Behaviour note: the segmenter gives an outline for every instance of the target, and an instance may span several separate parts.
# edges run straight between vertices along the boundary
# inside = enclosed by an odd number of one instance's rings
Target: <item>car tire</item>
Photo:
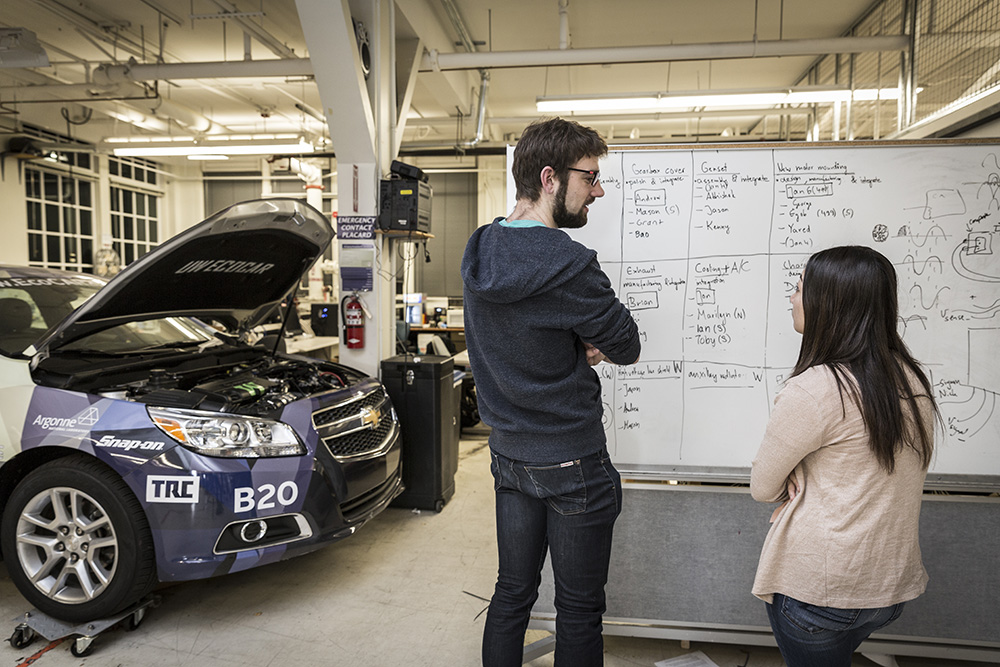
[[[6,505],[0,530],[0,543],[11,579],[28,602],[44,613],[64,621],[80,623],[107,617],[139,601],[156,583],[155,557],[149,525],[141,505],[123,479],[98,460],[88,456],[74,454],[45,464],[28,474],[15,488]]]

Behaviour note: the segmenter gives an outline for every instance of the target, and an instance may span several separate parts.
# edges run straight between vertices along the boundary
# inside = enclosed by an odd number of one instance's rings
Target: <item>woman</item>
[[[775,401],[763,442],[753,462],[750,493],[760,502],[784,502],[772,516],[772,526],[764,542],[752,593],[765,601],[774,636],[788,667],[850,666],[852,652],[872,633],[899,617],[904,603],[924,593],[927,580],[918,543],[918,523],[923,484],[933,451],[933,426],[937,411],[929,381],[897,333],[897,277],[892,265],[881,253],[867,247],[847,246],[820,251],[810,258],[791,298],[794,329],[803,335],[797,364]]]

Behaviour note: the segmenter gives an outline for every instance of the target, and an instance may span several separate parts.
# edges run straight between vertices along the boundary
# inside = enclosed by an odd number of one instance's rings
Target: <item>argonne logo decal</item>
[[[81,425],[88,426],[92,426],[97,423],[100,417],[100,411],[95,407],[90,407],[77,418],[77,422]]]

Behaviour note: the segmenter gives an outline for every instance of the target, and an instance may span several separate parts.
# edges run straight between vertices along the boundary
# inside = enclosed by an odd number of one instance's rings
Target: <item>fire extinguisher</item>
[[[344,338],[349,349],[360,349],[364,348],[365,309],[357,295],[353,294],[343,298],[341,305],[344,330]]]

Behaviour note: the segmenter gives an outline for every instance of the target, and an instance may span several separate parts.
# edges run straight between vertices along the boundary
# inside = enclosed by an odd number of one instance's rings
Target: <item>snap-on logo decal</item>
[[[146,488],[146,502],[155,503],[197,503],[199,499],[200,478],[193,476],[151,476],[147,477]]]
[[[98,446],[109,448],[123,449],[127,451],[138,449],[154,451],[159,451],[163,449],[166,443],[161,441],[121,439],[116,438],[112,435],[106,435],[94,443]]]

